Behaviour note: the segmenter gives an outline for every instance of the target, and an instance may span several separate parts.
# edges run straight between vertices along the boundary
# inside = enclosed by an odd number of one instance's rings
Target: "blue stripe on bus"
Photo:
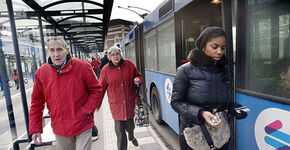
[[[289,135],[278,130],[274,131],[276,132],[272,132],[272,133],[268,135],[272,135],[272,136],[281,140],[287,143],[290,143],[290,135]]]
[[[278,149],[281,147],[284,147],[286,145],[268,136],[264,136],[266,137],[264,139],[266,143]]]

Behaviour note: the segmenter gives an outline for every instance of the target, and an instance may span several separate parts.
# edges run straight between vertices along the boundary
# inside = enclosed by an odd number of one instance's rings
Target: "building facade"
[[[133,27],[134,26],[133,22],[120,19],[113,19],[115,20],[111,20],[109,24],[107,35],[105,38],[105,40],[104,51],[109,49],[110,47],[114,46],[114,45],[119,43],[122,39],[123,38],[128,34]]]

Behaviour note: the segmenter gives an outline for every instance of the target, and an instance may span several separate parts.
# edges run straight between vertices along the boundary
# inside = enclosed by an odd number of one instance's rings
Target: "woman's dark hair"
[[[214,38],[222,36],[226,37],[226,35],[225,31],[221,28],[216,26],[211,26],[213,27],[209,27],[202,31],[202,32],[196,41],[196,43],[195,44],[197,49],[202,50],[211,39]]]
[[[202,50],[211,39],[212,41],[212,38],[221,37],[219,36],[224,36],[226,39],[226,34],[222,28],[214,26],[210,27],[209,27],[202,31],[202,32],[197,39],[195,43],[195,47],[196,46],[193,50],[192,49],[188,57],[189,60],[194,61],[194,58],[197,53],[201,53],[203,54]]]

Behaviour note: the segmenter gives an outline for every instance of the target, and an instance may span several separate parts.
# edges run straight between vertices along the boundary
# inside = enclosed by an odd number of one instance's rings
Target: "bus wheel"
[[[158,124],[161,124],[162,123],[161,110],[161,105],[159,95],[156,87],[154,86],[152,89],[151,96],[150,98],[152,110],[154,118]]]

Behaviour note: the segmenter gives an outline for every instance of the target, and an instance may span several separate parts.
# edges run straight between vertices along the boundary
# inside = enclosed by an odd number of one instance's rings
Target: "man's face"
[[[56,40],[52,40],[54,41],[50,41],[48,47],[49,47],[48,52],[49,56],[51,59],[53,64],[57,66],[57,67],[61,67],[64,63],[66,59],[67,53],[68,55],[69,50],[65,48],[63,44],[60,41]]]

